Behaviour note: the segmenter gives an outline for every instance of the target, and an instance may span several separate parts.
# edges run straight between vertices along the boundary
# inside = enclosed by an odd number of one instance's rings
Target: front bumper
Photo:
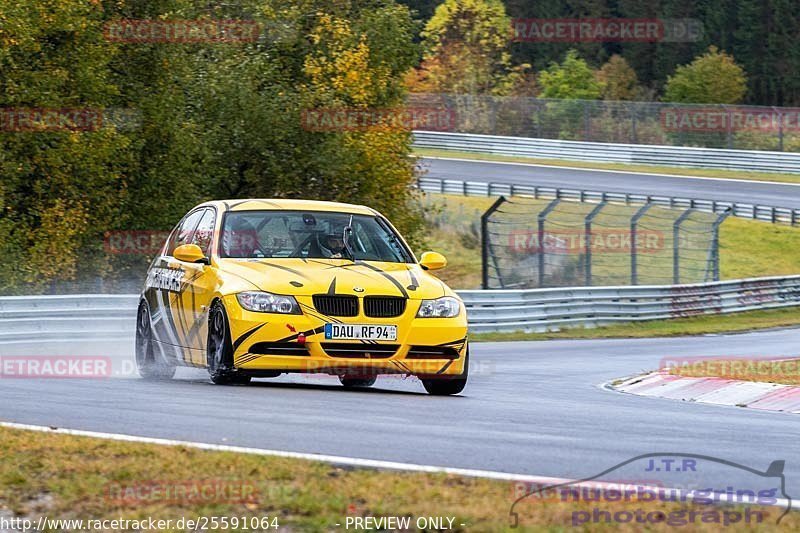
[[[451,376],[463,374],[467,349],[467,320],[463,305],[460,315],[452,318],[415,318],[420,304],[420,300],[409,300],[406,311],[401,316],[393,318],[372,318],[361,315],[350,318],[338,318],[341,322],[356,324],[397,324],[398,336],[397,341],[370,343],[355,341],[324,340],[324,325],[329,319],[308,314],[298,315],[287,315],[253,312],[242,309],[233,295],[223,300],[229,318],[234,354],[234,367],[244,371],[270,371],[368,376],[383,374],[410,374],[422,377]]]

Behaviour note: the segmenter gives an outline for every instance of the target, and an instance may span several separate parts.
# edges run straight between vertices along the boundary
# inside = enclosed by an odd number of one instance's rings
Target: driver
[[[343,238],[343,228],[341,232],[328,234],[323,236],[320,243],[322,248],[323,254],[330,258],[338,259],[344,257],[345,246]]]

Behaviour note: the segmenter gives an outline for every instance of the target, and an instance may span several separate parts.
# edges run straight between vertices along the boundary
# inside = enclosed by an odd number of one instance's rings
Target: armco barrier
[[[134,336],[138,295],[115,295],[87,294],[85,295],[25,296],[0,297],[0,343],[34,343],[38,340],[106,340],[129,339]]]
[[[692,209],[719,214],[724,213],[730,209],[730,214],[737,217],[793,225],[800,223],[800,209],[795,209],[712,200],[627,193],[602,192],[598,191],[487,182],[477,182],[423,177],[417,179],[417,187],[426,192],[472,196],[518,196],[545,199],[558,199],[586,202],[613,202],[631,205],[642,205],[647,203],[676,209]]]
[[[719,149],[652,145],[587,142],[456,133],[421,131],[414,131],[414,146],[418,148],[439,149],[500,155],[593,162],[638,164],[700,168],[712,168],[751,171],[800,173],[800,153]]]
[[[490,290],[458,291],[467,308],[471,332],[522,331],[542,332],[570,327],[591,327],[626,322],[685,317],[794,306],[800,305],[800,276],[788,276],[725,281],[700,284],[665,286],[586,287],[523,290]],[[127,343],[134,335],[137,295],[74,295],[68,296],[0,297],[0,343],[34,343],[40,340],[120,340]]]
[[[800,276],[749,279],[685,285],[599,287],[585,287],[524,290],[520,291],[498,290],[458,291],[467,308],[471,332],[522,331],[540,332],[556,330],[566,327],[593,327],[625,322],[687,317],[794,306],[800,305]]]

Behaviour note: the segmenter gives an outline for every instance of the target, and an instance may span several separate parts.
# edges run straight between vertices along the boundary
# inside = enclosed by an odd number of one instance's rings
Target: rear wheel
[[[340,383],[346,388],[366,388],[370,387],[374,385],[376,381],[376,377],[369,377],[363,378],[355,377],[339,376]]]
[[[228,320],[223,305],[218,301],[213,304],[209,313],[209,320],[207,350],[207,362],[209,375],[213,383],[221,385],[248,384],[252,378],[237,372],[233,364],[233,351]]]
[[[436,378],[422,379],[422,383],[426,391],[432,395],[454,395],[462,392],[466,385],[468,379],[469,365],[469,348],[467,348],[464,364],[464,369],[461,374],[452,376],[444,376]]]
[[[168,364],[156,356],[152,336],[152,330],[150,314],[148,305],[143,301],[139,305],[137,316],[137,322],[135,338],[135,359],[138,372],[143,379],[154,380],[166,380],[170,379],[174,376],[176,369],[175,365]]]

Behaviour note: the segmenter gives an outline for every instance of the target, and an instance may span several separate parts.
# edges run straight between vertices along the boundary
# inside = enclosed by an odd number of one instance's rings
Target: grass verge
[[[513,483],[446,475],[418,474],[342,468],[318,462],[96,439],[0,428],[0,517],[15,517],[99,520],[121,518],[131,520],[159,519],[176,521],[182,517],[276,517],[282,531],[330,531],[344,528],[346,516],[408,516],[414,521],[419,517],[453,517],[453,531],[509,531],[509,510],[519,487]],[[572,512],[597,508],[613,512],[640,509],[670,513],[698,511],[705,516],[691,525],[693,531],[718,531],[719,523],[707,523],[705,512],[719,516],[736,508],[656,502],[628,502],[578,503],[544,499],[527,501],[518,507],[521,527],[512,531],[562,531],[571,525]],[[166,496],[165,488],[185,487],[187,483],[213,483],[255,487],[245,503],[226,503],[227,493],[211,493],[215,500],[190,503]],[[775,531],[780,508],[751,508],[763,514],[760,523],[738,524],[725,528],[734,531]],[[797,514],[784,517],[780,530],[800,528]],[[642,531],[642,524],[611,524],[617,531]],[[671,531],[675,527],[662,522],[646,526],[650,531]],[[130,495],[132,500],[118,500],[118,494]],[[581,530],[595,530],[589,522]],[[174,526],[160,531],[177,531]]]
[[[753,311],[721,315],[713,315],[642,322],[633,322],[597,328],[570,328],[555,332],[539,333],[514,332],[502,333],[479,333],[470,335],[470,341],[510,341],[564,339],[633,338],[646,338],[680,336],[724,333],[743,332],[752,330],[800,325],[800,306],[773,310]]]
[[[429,248],[443,253],[448,259],[448,267],[435,274],[455,289],[474,289],[480,287],[481,266],[479,221],[481,215],[496,199],[483,197],[468,197],[453,195],[428,194],[423,198],[428,229],[427,239]],[[800,228],[773,224],[767,222],[728,217],[720,227],[720,259],[722,279],[735,279],[796,274],[800,263]],[[595,267],[596,278],[613,285],[627,283],[629,260],[625,254],[614,254],[602,260],[608,264],[610,260],[615,271],[604,272],[603,268]],[[661,265],[671,266],[671,247],[658,253],[648,255],[647,261],[651,263],[657,258]],[[647,278],[646,272],[640,272],[640,283],[658,283]],[[591,208],[592,204],[578,205],[568,209],[584,211]],[[570,222],[575,228],[581,225],[577,219]]]
[[[571,167],[579,169],[596,169],[672,175],[736,179],[755,181],[766,181],[786,183],[800,183],[800,174],[757,172],[753,172],[719,169],[705,169],[665,166],[612,163],[584,162],[555,159],[544,159],[516,156],[509,156],[434,149],[414,149],[414,155],[421,157],[439,157],[504,162],[524,163],[540,165]]]

